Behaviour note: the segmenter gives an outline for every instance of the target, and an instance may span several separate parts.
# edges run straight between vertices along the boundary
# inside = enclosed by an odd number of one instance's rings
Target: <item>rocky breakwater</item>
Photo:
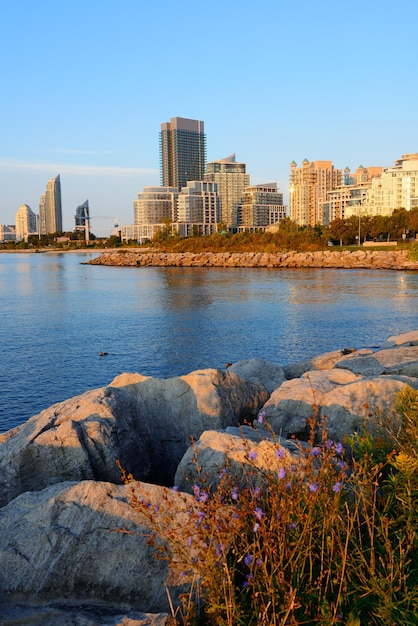
[[[157,560],[154,547],[146,540],[155,529],[146,517],[130,507],[130,488],[122,482],[117,461],[139,481],[143,496],[158,516],[162,501],[181,529],[193,500],[191,485],[197,480],[195,454],[198,449],[200,472],[214,485],[221,469],[227,466],[238,475],[254,450],[257,463],[272,468],[277,461],[269,430],[253,421],[262,409],[275,432],[280,433],[279,443],[289,463],[295,462],[306,435],[314,408],[327,423],[329,437],[339,442],[365,425],[370,431],[377,427],[377,415],[397,419],[393,408],[395,395],[406,385],[418,390],[418,331],[391,337],[378,348],[358,350],[349,346],[296,363],[281,365],[255,359],[237,362],[224,370],[204,369],[179,377],[160,379],[124,372],[104,388],[97,389],[55,405],[0,436],[0,623],[24,624],[96,626],[100,625],[161,626],[170,624],[170,604],[179,605],[181,593],[190,589],[179,562]]]
[[[187,252],[179,253],[147,252],[122,250],[107,252],[86,263],[93,265],[123,266],[184,267],[232,267],[293,268],[374,269],[409,270],[418,270],[418,261],[411,261],[408,257],[408,250],[392,250],[386,251],[365,249],[353,251],[336,251],[330,250],[310,252],[256,253],[249,252],[239,253],[221,252],[217,253],[211,252],[193,253]]]

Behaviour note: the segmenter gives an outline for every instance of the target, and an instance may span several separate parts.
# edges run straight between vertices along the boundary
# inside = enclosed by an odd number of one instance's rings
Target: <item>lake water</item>
[[[107,384],[120,372],[136,372],[157,377],[169,377],[208,367],[223,368],[227,362],[256,357],[280,364],[292,362],[338,348],[378,346],[391,335],[418,328],[418,272],[400,272],[380,270],[296,270],[220,268],[124,268],[83,265],[94,253],[2,254],[0,258],[0,431],[7,430],[54,403]]]

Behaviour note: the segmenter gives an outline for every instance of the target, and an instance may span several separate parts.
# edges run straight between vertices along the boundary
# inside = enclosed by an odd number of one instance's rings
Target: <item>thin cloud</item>
[[[4,160],[0,160],[0,169],[18,169],[30,171],[56,172],[58,174],[65,174],[87,176],[102,176],[127,177],[137,177],[143,175],[155,174],[158,170],[152,169],[123,167],[101,166],[81,165],[73,164],[51,163],[38,163],[24,162]]]

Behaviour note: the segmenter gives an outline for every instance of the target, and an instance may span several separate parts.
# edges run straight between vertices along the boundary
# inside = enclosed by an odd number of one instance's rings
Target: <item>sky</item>
[[[287,204],[290,161],[331,160],[337,169],[377,166],[389,167],[404,154],[418,151],[418,59],[416,27],[418,20],[418,0],[404,0],[401,4],[386,0],[350,1],[226,0],[176,0],[0,0],[2,18],[0,24],[1,86],[0,111],[0,223],[14,224],[17,208],[27,203],[36,214],[48,180],[60,173],[64,230],[73,230],[76,206],[89,199],[92,232],[102,236],[111,234],[115,217],[121,225],[133,223],[133,202],[145,186],[160,185],[159,134],[161,123],[180,117],[204,120],[208,162],[236,154],[237,161],[246,162],[252,185],[276,181]]]

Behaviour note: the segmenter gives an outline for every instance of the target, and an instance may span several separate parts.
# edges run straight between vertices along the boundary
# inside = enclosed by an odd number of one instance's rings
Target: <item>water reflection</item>
[[[39,255],[0,255],[0,340],[2,348],[0,431],[59,400],[108,383],[122,371],[135,371],[152,376],[169,377],[208,367],[224,367],[225,363],[255,357],[283,364],[341,347],[375,345],[389,336],[418,327],[418,273],[368,270],[277,270],[253,268],[119,268],[81,265],[87,254],[47,254]],[[100,358],[100,351],[108,351],[108,356]]]

